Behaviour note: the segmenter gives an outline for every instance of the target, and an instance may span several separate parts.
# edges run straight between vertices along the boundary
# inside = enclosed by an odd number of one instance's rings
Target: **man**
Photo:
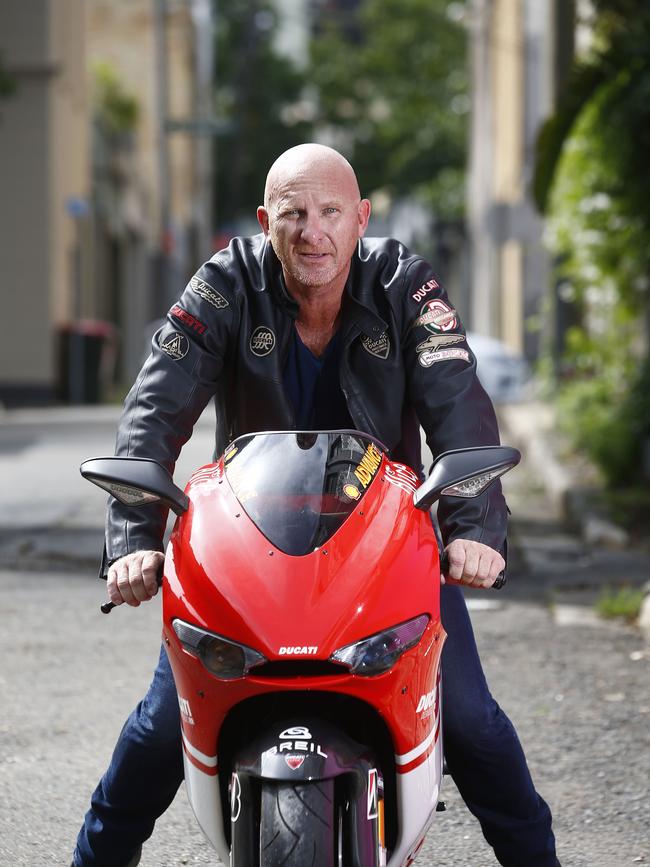
[[[263,429],[357,428],[379,437],[391,450],[391,456],[420,470],[420,423],[434,455],[450,448],[497,443],[498,433],[493,408],[476,378],[475,363],[458,318],[426,262],[393,240],[364,240],[371,204],[361,197],[353,169],[338,152],[310,143],[287,151],[271,167],[258,217],[263,235],[234,241],[198,271],[154,339],[152,353],[128,397],[118,435],[117,454],[154,457],[171,469],[207,401],[214,396],[217,412],[216,454],[236,435]],[[536,793],[512,725],[488,693],[460,588],[449,584],[442,590],[442,618],[449,636],[443,655],[445,753],[449,770],[504,867],[555,867],[557,863],[549,809]],[[124,725],[109,768],[96,789],[75,849],[75,867],[135,865],[158,816],[169,806],[183,777],[179,714],[169,665],[164,650],[148,694]],[[489,588],[505,566],[506,507],[498,484],[477,499],[446,498],[439,507],[438,520],[450,564],[449,579],[466,585]],[[107,522],[105,562],[110,600],[136,606],[156,595],[166,514],[161,509],[126,510],[111,500]]]

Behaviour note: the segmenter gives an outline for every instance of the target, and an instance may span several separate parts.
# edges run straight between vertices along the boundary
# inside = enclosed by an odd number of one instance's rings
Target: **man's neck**
[[[289,293],[299,305],[299,311],[296,323],[298,333],[303,343],[317,356],[321,356],[338,328],[340,321],[345,285],[345,279],[337,280],[337,285],[331,285],[320,287],[313,287],[291,286],[287,281],[287,289]]]

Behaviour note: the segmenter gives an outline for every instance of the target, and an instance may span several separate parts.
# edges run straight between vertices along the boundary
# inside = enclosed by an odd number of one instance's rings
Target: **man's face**
[[[278,179],[266,208],[258,208],[258,219],[283,267],[287,288],[304,290],[308,288],[327,287],[343,288],[358,239],[363,236],[368,220],[370,208],[368,201],[359,199],[356,181],[337,165],[303,166],[303,167]]]

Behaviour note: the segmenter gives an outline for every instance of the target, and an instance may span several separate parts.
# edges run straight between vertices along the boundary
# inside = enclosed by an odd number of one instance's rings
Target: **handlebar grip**
[[[490,589],[495,590],[501,590],[507,582],[507,577],[505,569],[498,575]],[[440,570],[442,575],[447,575],[449,568],[449,559],[446,551],[442,551],[440,555]]]
[[[110,614],[113,609],[119,606],[112,602],[108,601],[100,605],[100,609],[101,613],[106,614]],[[162,587],[163,575],[163,567],[161,564],[157,577],[157,581],[158,587]]]

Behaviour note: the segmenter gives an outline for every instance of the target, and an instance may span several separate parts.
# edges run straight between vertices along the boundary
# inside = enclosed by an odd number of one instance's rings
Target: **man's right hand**
[[[145,550],[132,553],[124,556],[115,562],[109,567],[107,575],[107,590],[110,601],[117,606],[123,603],[137,607],[141,602],[149,600],[158,593],[158,578],[164,562],[164,554],[158,551]]]

